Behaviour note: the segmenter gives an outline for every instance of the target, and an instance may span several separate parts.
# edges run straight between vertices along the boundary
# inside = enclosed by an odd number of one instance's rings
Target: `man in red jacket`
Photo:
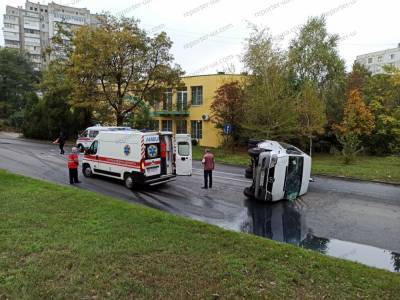
[[[78,149],[75,147],[72,148],[72,153],[68,155],[68,164],[69,174],[70,184],[79,183],[81,182],[78,179],[78,166],[79,166]]]
[[[203,158],[202,162],[204,170],[204,186],[201,188],[205,189],[212,188],[212,171],[214,170],[215,164],[214,156],[210,151],[209,149],[206,149]]]

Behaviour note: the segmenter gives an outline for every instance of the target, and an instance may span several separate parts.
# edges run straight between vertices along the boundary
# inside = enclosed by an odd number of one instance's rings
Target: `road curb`
[[[41,144],[54,145],[59,145],[57,144],[52,144],[54,143],[50,140],[44,140],[25,138],[21,133],[19,136],[15,137],[9,136],[5,136],[1,138],[8,139],[14,139],[28,142],[32,142]],[[65,146],[73,146],[76,144],[72,141],[67,141],[65,144]],[[8,133],[6,132],[1,132],[0,130],[0,134],[3,133]]]
[[[373,183],[389,185],[399,187],[400,183],[396,182],[387,181],[375,180],[371,180],[355,178],[354,177],[342,176],[319,173],[316,173],[311,176],[324,177],[333,179],[337,179],[355,182],[366,183]],[[31,139],[20,136],[15,139],[25,141],[51,145],[52,143],[51,141],[39,140]],[[224,163],[219,163],[217,164],[234,167],[239,167],[244,169],[248,166],[234,164]],[[73,142],[69,141],[68,140],[66,144],[65,142],[65,146],[73,146],[74,144]],[[201,162],[201,160],[195,159],[192,160],[196,161]],[[4,137],[7,138],[9,137]],[[244,173],[243,176],[244,178]]]
[[[395,186],[400,186],[400,183],[387,181],[373,180],[361,179],[353,177],[342,176],[338,176],[326,174],[321,174],[315,173],[317,174],[312,174],[312,178],[313,176],[320,177],[324,177],[333,179],[337,179],[355,182],[368,183],[374,183],[390,185]]]
[[[342,176],[336,175],[338,176],[326,174],[314,173],[316,174],[312,174],[312,176],[323,177],[334,179],[338,179],[343,180],[355,182],[366,183],[373,183],[390,185],[399,187],[400,183],[387,181],[375,180],[370,180],[357,178],[353,177]],[[219,163],[217,164],[221,165],[244,168],[244,169],[248,166],[239,165],[224,163]],[[194,161],[196,161],[200,162],[200,160],[194,159]]]

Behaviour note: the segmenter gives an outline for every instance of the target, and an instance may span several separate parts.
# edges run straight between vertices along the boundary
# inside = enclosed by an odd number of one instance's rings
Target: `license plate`
[[[160,173],[159,170],[159,166],[152,166],[154,167],[150,167],[146,168],[146,174],[149,175],[156,175]]]

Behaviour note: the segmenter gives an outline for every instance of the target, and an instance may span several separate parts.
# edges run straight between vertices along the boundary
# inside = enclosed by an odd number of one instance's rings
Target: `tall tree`
[[[242,85],[237,81],[233,81],[222,85],[216,90],[213,101],[211,107],[212,121],[218,129],[222,130],[225,124],[230,124],[233,128],[232,134],[229,136],[225,136],[227,137],[226,142],[231,141],[233,146],[238,143],[241,135],[241,122],[243,118],[244,110],[244,91]]]
[[[338,52],[338,44],[339,36],[335,35],[329,34],[327,30],[326,21],[324,17],[313,17],[301,28],[296,38],[291,41],[289,51],[289,60],[292,78],[296,86],[300,87],[304,82],[308,81],[313,82],[316,86],[321,100],[325,102],[329,122],[339,121],[343,107],[345,96],[345,65]]]
[[[379,74],[369,77],[363,88],[363,92],[366,102],[369,106],[375,118],[375,127],[371,135],[369,135],[363,138],[363,143],[368,149],[370,153],[380,155],[385,154],[400,153],[400,85],[398,81],[399,72],[397,69],[389,68],[386,74]]]
[[[14,49],[4,48],[0,48],[0,118],[10,118],[15,113],[21,113],[25,107],[27,100],[31,97],[31,93],[35,91],[35,86],[38,81],[38,74],[34,71],[33,66],[28,57],[28,56]]]
[[[375,126],[374,117],[367,105],[363,101],[361,93],[359,90],[354,90],[349,94],[344,111],[344,116],[342,121],[340,124],[334,125],[338,139],[341,143],[343,147],[342,153],[347,164],[352,160],[359,150],[360,138],[371,134]]]
[[[302,136],[308,138],[309,142],[309,153],[311,157],[312,151],[312,141],[315,136],[324,132],[324,127],[326,123],[325,103],[319,99],[318,93],[315,87],[311,81],[304,82],[298,95],[296,100],[298,116],[299,132]]]
[[[363,90],[367,84],[369,79],[371,78],[371,73],[362,65],[356,62],[357,63],[354,63],[352,67],[352,71],[347,75],[347,81],[346,92],[347,96],[354,90],[356,90],[363,91]]]
[[[142,102],[151,100],[152,91],[165,87],[170,87],[178,84],[179,78],[183,73],[178,65],[173,65],[173,57],[170,52],[172,43],[164,31],[153,37],[148,36],[146,32],[139,27],[138,21],[130,18],[117,18],[107,14],[102,19],[102,24],[98,27],[83,26],[78,29],[72,39],[73,51],[71,55],[71,67],[69,72],[74,88],[74,95],[73,99],[75,103],[81,103],[85,101],[94,101],[106,105],[114,113],[116,125],[121,125],[129,114]],[[94,89],[94,85],[98,85],[98,89]]]
[[[254,30],[248,41],[244,58],[244,63],[247,70],[250,75],[246,83],[244,109],[245,113],[243,116],[242,126],[247,137],[278,139],[287,140],[295,135],[297,128],[297,116],[294,92],[290,83],[289,76],[289,71],[285,55],[278,49],[274,48],[270,35],[264,30]]]

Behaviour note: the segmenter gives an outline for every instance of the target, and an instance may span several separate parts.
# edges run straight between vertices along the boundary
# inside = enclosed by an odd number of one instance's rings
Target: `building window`
[[[33,10],[32,6],[31,8],[30,6],[30,10]]]
[[[192,88],[191,86],[192,100],[192,105],[202,105],[203,103],[203,87],[201,86],[193,86]]]
[[[186,134],[187,132],[187,121],[185,120],[177,120],[176,123],[176,133],[179,134]]]
[[[391,60],[394,60],[395,58],[395,54],[391,54],[390,57]]]
[[[163,110],[172,110],[172,89],[167,89],[165,93],[164,93]]]
[[[368,58],[368,62],[370,65],[373,61],[373,59],[372,58]]]
[[[162,131],[168,131],[172,132],[172,120],[162,120]]]
[[[46,14],[48,12],[46,8],[45,10]]]
[[[187,110],[187,88],[186,87],[178,89],[177,94],[177,110],[179,111],[183,111]]]
[[[202,139],[202,121],[198,120],[200,121],[195,120],[197,121],[191,121],[191,137],[194,139]]]
[[[378,62],[382,62],[382,56],[378,56]]]

